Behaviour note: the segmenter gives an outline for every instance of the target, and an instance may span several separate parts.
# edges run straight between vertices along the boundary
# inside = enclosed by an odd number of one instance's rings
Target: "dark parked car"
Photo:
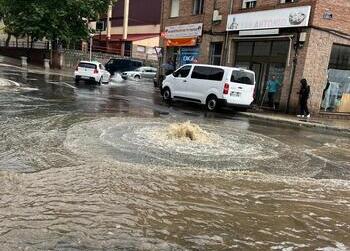
[[[134,60],[128,59],[111,59],[105,66],[106,70],[112,74],[112,75],[117,72],[120,72],[133,71],[143,66],[143,62],[141,61]]]

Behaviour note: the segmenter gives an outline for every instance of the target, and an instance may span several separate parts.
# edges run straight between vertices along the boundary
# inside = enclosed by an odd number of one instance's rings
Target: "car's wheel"
[[[142,78],[138,75],[135,75],[134,78],[136,80],[140,80]]]
[[[169,88],[167,87],[165,87],[162,92],[163,99],[165,102],[170,103],[171,101],[171,92]]]
[[[216,96],[215,95],[211,95],[207,98],[206,103],[206,109],[209,111],[215,111],[218,107],[218,100]]]
[[[78,85],[80,81],[79,78],[75,78],[75,84]]]

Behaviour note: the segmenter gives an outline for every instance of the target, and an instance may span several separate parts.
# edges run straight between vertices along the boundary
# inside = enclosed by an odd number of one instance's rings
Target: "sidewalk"
[[[291,125],[303,127],[316,128],[348,133],[350,134],[350,120],[328,119],[316,117],[308,119],[297,118],[296,116],[279,113],[265,112],[258,113],[250,112],[239,112],[240,115],[252,118],[260,119],[270,121],[276,122],[288,125]]]
[[[74,71],[74,69],[65,69],[61,70],[57,69],[53,69],[45,70],[43,65],[42,67],[35,65],[30,64],[29,63],[27,67],[22,67],[21,64],[21,59],[11,58],[0,55],[0,66],[3,66],[14,67],[23,71],[27,71],[30,73],[46,74],[63,76],[64,77],[73,77]]]

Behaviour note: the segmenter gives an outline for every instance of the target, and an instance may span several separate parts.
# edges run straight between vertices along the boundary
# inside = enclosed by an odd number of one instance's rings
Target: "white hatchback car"
[[[183,66],[172,74],[166,77],[163,82],[161,92],[164,100],[167,101],[174,99],[199,103],[204,104],[209,111],[213,111],[221,105],[231,106],[245,108],[249,108],[254,100],[256,83],[255,78],[255,74],[253,71],[237,68],[208,65],[193,64],[189,64]]]
[[[91,81],[99,85],[103,83],[107,83],[111,80],[110,79],[111,76],[109,72],[105,70],[104,66],[100,63],[96,61],[81,61],[77,67],[74,73],[76,83],[79,83],[80,80],[89,81]]]
[[[152,79],[156,76],[157,72],[157,68],[151,67],[141,67],[133,71],[127,71],[122,73],[121,77],[125,80],[129,79],[127,78],[132,78],[138,80],[139,80],[142,78]]]

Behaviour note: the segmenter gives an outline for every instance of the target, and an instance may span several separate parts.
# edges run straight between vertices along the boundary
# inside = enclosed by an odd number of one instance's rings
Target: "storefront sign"
[[[201,23],[196,23],[198,24],[181,25],[165,27],[165,33],[164,37],[167,39],[187,38],[192,38],[197,37],[202,35],[203,24]]]
[[[197,42],[196,38],[181,38],[177,39],[170,39],[166,40],[166,46],[169,47],[182,47],[191,46],[195,46]]]
[[[275,35],[279,34],[279,29],[265,29],[263,30],[244,30],[239,32],[239,36],[256,36],[271,35]]]
[[[284,28],[295,27],[304,27],[308,26],[310,17],[311,6],[301,6],[303,7],[286,8],[273,10],[261,11],[229,15],[227,25],[227,31],[255,30],[264,29]]]
[[[188,47],[186,48],[181,48],[180,57],[181,57],[180,60],[181,65],[187,64],[196,63],[198,62],[199,54],[199,47]]]

